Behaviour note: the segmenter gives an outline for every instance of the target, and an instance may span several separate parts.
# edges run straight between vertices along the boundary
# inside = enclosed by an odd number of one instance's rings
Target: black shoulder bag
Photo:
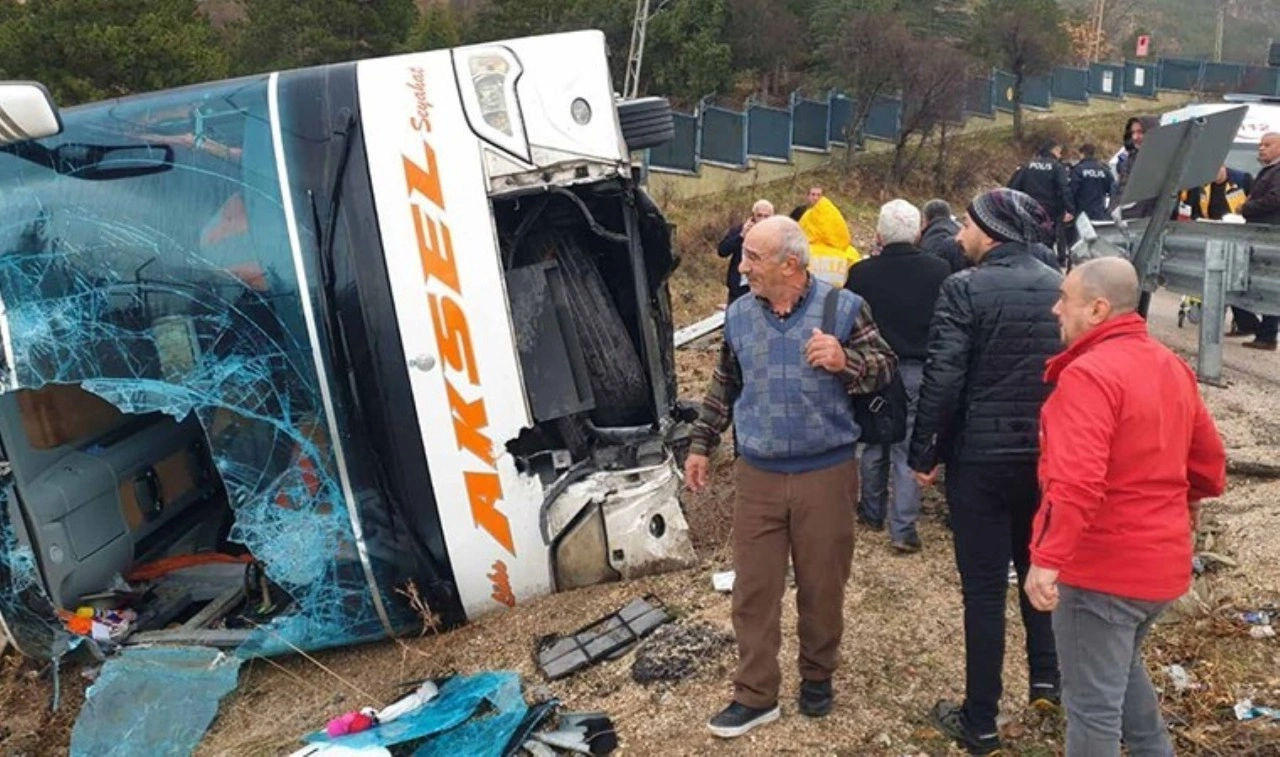
[[[866,444],[881,445],[898,443],[905,440],[907,431],[908,397],[899,372],[895,369],[888,384],[879,390],[868,393],[850,395],[855,419],[861,430],[859,441]],[[825,298],[822,331],[828,334],[835,334],[835,323],[840,289],[833,288]]]

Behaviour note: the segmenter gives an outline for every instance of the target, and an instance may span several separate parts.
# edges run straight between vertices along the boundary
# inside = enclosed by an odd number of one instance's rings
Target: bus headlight
[[[515,86],[523,70],[519,62],[509,50],[499,47],[482,47],[455,52],[455,73],[459,76],[464,104],[472,129],[479,137],[525,161],[531,158]],[[465,66],[460,65],[459,57],[465,57]]]

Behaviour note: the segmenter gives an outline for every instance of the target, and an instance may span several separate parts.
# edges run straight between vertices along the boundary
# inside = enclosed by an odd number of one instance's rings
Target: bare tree
[[[941,153],[939,160],[945,160],[947,121],[958,122],[962,119],[969,68],[968,57],[952,45],[931,39],[915,39],[901,49],[899,66],[902,104],[899,130],[887,179],[891,187],[899,186],[914,169],[926,144],[937,132],[941,132]]]
[[[1068,39],[1064,26],[1062,12],[1056,0],[983,0],[975,12],[974,32],[970,41],[972,50],[981,58],[1013,74],[1014,133],[1019,141],[1024,137],[1022,105],[1023,88],[1027,77],[1047,74],[1067,55]]]
[[[845,17],[836,28],[828,31],[819,47],[819,52],[831,80],[855,100],[854,116],[847,126],[845,137],[850,146],[846,159],[853,155],[856,138],[878,98],[896,91],[899,85],[902,52],[912,41],[911,33],[898,15],[882,12],[858,12]]]

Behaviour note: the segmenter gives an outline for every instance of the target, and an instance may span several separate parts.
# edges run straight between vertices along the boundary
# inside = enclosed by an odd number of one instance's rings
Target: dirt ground
[[[711,491],[688,501],[689,517],[705,561],[696,570],[550,597],[442,636],[404,640],[244,665],[238,690],[227,698],[199,753],[205,755],[282,755],[299,746],[297,739],[341,712],[392,698],[399,682],[454,672],[512,669],[523,674],[530,698],[557,697],[573,710],[602,709],[616,720],[626,754],[760,754],[937,755],[957,753],[927,727],[923,716],[937,698],[960,696],[963,683],[960,591],[948,533],[936,517],[926,517],[920,529],[926,550],[908,558],[892,553],[883,534],[861,533],[846,608],[845,664],[835,680],[840,701],[831,717],[814,722],[797,715],[792,697],[796,686],[793,595],[788,594],[784,619],[784,719],[737,742],[718,742],[705,731],[704,721],[729,699],[733,648],[706,657],[691,680],[642,686],[630,678],[634,655],[594,667],[564,681],[546,684],[537,673],[532,657],[534,641],[544,634],[571,631],[643,594],[658,595],[682,624],[702,622],[731,633],[729,598],[711,590],[711,572],[727,567],[726,537],[732,487],[721,455]],[[1238,724],[1229,710],[1238,699],[1251,697],[1256,704],[1280,705],[1280,639],[1251,639],[1237,612],[1280,602],[1279,482],[1233,477],[1227,495],[1206,507],[1211,551],[1231,560],[1199,580],[1194,593],[1153,634],[1147,657],[1184,754],[1280,754],[1280,724]],[[86,684],[85,671],[72,667],[61,670],[61,708],[50,715],[51,678],[9,654],[0,666],[0,754],[63,753]],[[1203,390],[1235,460],[1280,461],[1280,423],[1276,419],[1280,357],[1246,352],[1234,344],[1227,348],[1228,388]],[[1017,754],[1055,754],[1061,747],[1061,723],[1043,720],[1025,710],[1025,666],[1020,657],[1022,635],[1011,591],[1002,731]],[[1154,302],[1154,330],[1177,349],[1194,347],[1195,331],[1174,326],[1177,298],[1162,293]],[[697,394],[715,357],[715,337],[680,354],[684,393]],[[1187,670],[1194,688],[1175,693],[1163,666],[1177,663]]]

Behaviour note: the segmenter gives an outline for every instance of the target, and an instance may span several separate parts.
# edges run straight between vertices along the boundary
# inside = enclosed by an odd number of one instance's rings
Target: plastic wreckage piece
[[[325,743],[323,744],[310,744],[290,754],[289,757],[391,757],[391,753],[387,748],[380,746],[371,746],[355,748],[333,743]]]
[[[392,746],[425,740],[413,754],[419,755],[456,754],[501,756],[503,748],[525,717],[528,708],[524,701],[518,675],[511,672],[487,672],[469,676],[456,676],[440,686],[437,695],[415,710],[401,713],[390,722],[384,722],[363,732],[332,738],[323,731],[313,732],[303,739],[311,744],[328,744],[356,750]],[[420,696],[425,689],[421,688],[409,697]],[[397,706],[392,704],[383,713]]]
[[[1271,720],[1280,721],[1280,709],[1263,706],[1254,705],[1250,699],[1243,699],[1235,704],[1234,709],[1234,713],[1238,721],[1248,721],[1262,718]]]
[[[550,680],[561,679],[601,660],[617,658],[638,641],[672,619],[656,598],[651,595],[633,601],[619,611],[611,614],[567,636],[551,635],[539,640],[537,655],[539,669]]]
[[[194,751],[217,713],[219,700],[236,687],[240,660],[215,649],[195,647],[128,648],[105,663],[95,683],[87,689],[85,703],[73,727],[70,748],[71,757],[150,757],[162,744],[168,754],[189,754]]]
[[[525,716],[508,741],[502,752],[502,757],[513,757],[522,749],[529,750],[528,744],[532,743],[532,736],[555,712],[560,706],[559,700],[553,699],[530,707]]]
[[[560,716],[557,730],[535,734],[534,739],[546,745],[579,754],[600,756],[612,753],[619,746],[615,726],[604,712],[588,712],[586,713],[566,713]]]

